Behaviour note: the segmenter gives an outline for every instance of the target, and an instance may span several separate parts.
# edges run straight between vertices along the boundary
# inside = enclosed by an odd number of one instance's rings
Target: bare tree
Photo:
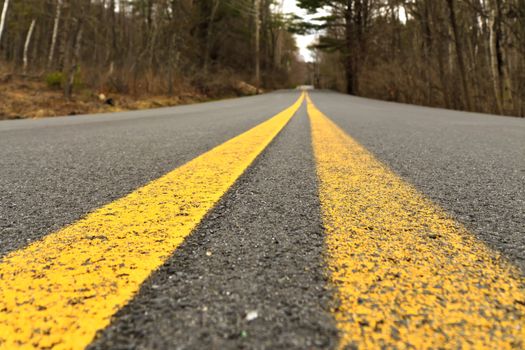
[[[27,75],[28,59],[28,51],[32,36],[36,23],[36,19],[33,19],[28,30],[24,46],[23,59],[23,73]]]
[[[260,0],[255,0],[254,4],[255,10],[254,14],[255,28],[255,50],[254,54],[255,60],[255,82],[257,91],[259,91],[261,79],[260,76],[260,31],[261,25],[260,12],[260,8],[261,4]]]
[[[55,14],[52,34],[51,45],[49,51],[48,59],[48,63],[47,65],[49,69],[52,66],[57,39],[60,19],[61,15],[63,0],[57,0],[56,10]]]
[[[209,63],[210,59],[210,54],[212,42],[213,30],[214,23],[218,9],[219,5],[219,0],[213,0],[211,12],[209,18],[209,22],[207,28],[206,38],[205,43],[204,60],[203,69],[206,75],[208,74]]]
[[[254,0],[29,0],[10,2],[0,0],[0,8],[3,2],[3,25],[7,23],[6,16],[9,3],[9,16],[15,24],[3,33],[0,64],[21,71],[43,72],[42,80],[53,86],[61,85],[66,98],[71,98],[75,86],[100,91],[139,95],[177,94],[182,89],[195,96],[200,94],[216,97],[244,92],[237,90],[240,82],[254,81]],[[260,29],[259,76],[261,87],[289,87],[299,64],[294,40],[286,25],[275,19],[280,15],[272,10],[272,0],[260,1],[260,13],[264,20]],[[28,29],[34,18],[37,24],[28,38]],[[269,31],[282,39],[278,42],[269,36]]]
[[[502,25],[502,4],[500,0],[492,0],[490,6],[489,24],[490,36],[490,58],[494,90],[494,91],[498,113],[502,114],[509,111],[512,107],[512,93],[505,53],[503,47],[504,31]]]
[[[319,80],[323,87],[336,88],[352,94],[411,103],[493,113],[525,115],[525,0],[448,0],[444,1],[426,0],[298,0],[299,4],[311,12],[321,8],[330,11],[329,16],[323,16],[321,36],[317,48],[324,51],[318,56]]]
[[[73,51],[69,67],[67,67],[66,76],[66,82],[64,88],[64,95],[68,100],[72,98],[73,89],[75,81],[75,77],[79,66],[83,32],[83,18],[76,19],[75,33],[72,37],[72,43],[71,47]]]
[[[3,9],[0,18],[0,41],[1,43],[2,36],[5,26],[6,17],[9,4],[9,0],[4,0]]]
[[[459,70],[461,79],[462,89],[466,107],[469,111],[473,109],[472,102],[469,86],[469,83],[467,79],[467,74],[464,56],[463,40],[460,35],[456,18],[455,0],[447,0],[451,30],[453,35],[453,39],[455,46],[455,51]]]

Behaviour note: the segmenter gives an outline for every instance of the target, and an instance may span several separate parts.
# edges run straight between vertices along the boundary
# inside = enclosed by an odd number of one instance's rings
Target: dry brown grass
[[[76,92],[71,101],[66,101],[61,90],[49,88],[39,77],[32,78],[5,74],[0,76],[0,119],[12,119],[35,118],[96,113],[155,108],[200,102],[210,99],[206,95],[194,91],[178,92],[177,96],[145,96],[135,97],[123,94],[109,94],[108,97],[112,98],[115,104],[111,106],[100,101],[97,96],[97,92],[89,89],[84,89]]]

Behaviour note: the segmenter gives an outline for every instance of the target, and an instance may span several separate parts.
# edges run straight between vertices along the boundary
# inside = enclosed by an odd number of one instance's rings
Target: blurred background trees
[[[217,97],[236,94],[239,84],[257,86],[256,65],[260,68],[260,87],[269,89],[295,86],[305,82],[305,64],[299,60],[295,40],[289,29],[297,31],[319,30],[320,36],[314,48],[314,62],[310,64],[310,80],[318,86],[373,98],[454,109],[525,116],[525,0],[297,0],[299,5],[320,17],[318,22],[298,23],[279,11],[279,0],[0,0],[0,66],[0,72],[7,70],[22,75],[42,78],[50,86],[61,89],[68,99],[78,86],[86,86],[96,91],[134,95],[153,94],[179,95],[191,89],[208,96]]]
[[[525,0],[298,0],[300,6],[314,13],[322,9],[327,14],[321,16],[316,27],[322,33],[316,46],[315,61],[312,67],[313,78],[321,87],[336,89],[358,95],[394,101],[473,111],[525,116]],[[311,23],[305,23],[302,29],[312,28]]]
[[[258,19],[260,26],[260,51],[259,56],[262,88],[290,87],[297,83],[299,64],[296,45],[292,35],[287,30],[287,19],[270,0],[258,0],[259,8],[255,8],[255,0],[30,0],[18,1],[0,0],[0,13],[5,13],[3,31],[0,26],[0,64],[17,73],[44,77],[50,85],[62,88],[66,97],[70,97],[76,84],[82,84],[101,91],[134,94],[152,93],[175,94],[190,86],[209,96],[223,96],[239,82],[255,83],[255,24]]]

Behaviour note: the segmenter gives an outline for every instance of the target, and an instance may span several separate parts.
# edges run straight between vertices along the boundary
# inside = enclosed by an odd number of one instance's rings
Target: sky
[[[301,55],[305,61],[312,61],[312,53],[308,50],[307,46],[311,44],[315,39],[315,35],[296,35],[296,39]],[[297,7],[295,0],[283,0],[283,12],[288,13],[294,13],[302,17],[306,15],[306,11]]]

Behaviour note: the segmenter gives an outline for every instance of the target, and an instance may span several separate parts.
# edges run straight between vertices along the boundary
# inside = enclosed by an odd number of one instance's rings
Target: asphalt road
[[[521,118],[503,117],[412,106],[346,96],[334,93],[312,94],[314,101],[320,109],[350,135],[364,146],[385,164],[465,225],[481,239],[502,253],[525,271],[525,121]]]
[[[88,212],[124,195],[267,119],[293,103],[297,96],[298,92],[285,92],[256,97],[252,97],[171,108],[113,114],[26,120],[4,121],[0,124],[0,147],[2,154],[0,161],[0,230],[0,256],[77,220]]]
[[[336,348],[339,337],[333,310],[338,308],[335,288],[328,275],[326,246],[309,120],[304,104],[292,119],[191,234],[144,283],[133,299],[117,311],[109,326],[99,330],[89,349],[167,349],[234,348],[273,349]],[[127,194],[268,119],[293,104],[300,95],[299,91],[281,91],[265,95],[188,106],[114,114],[0,122],[0,257],[25,248],[28,244],[77,221],[88,213]],[[309,95],[318,108],[404,181],[411,185],[470,231],[475,238],[500,255],[523,276],[525,271],[525,120],[521,119],[442,110],[363,99],[330,92],[310,91]]]

